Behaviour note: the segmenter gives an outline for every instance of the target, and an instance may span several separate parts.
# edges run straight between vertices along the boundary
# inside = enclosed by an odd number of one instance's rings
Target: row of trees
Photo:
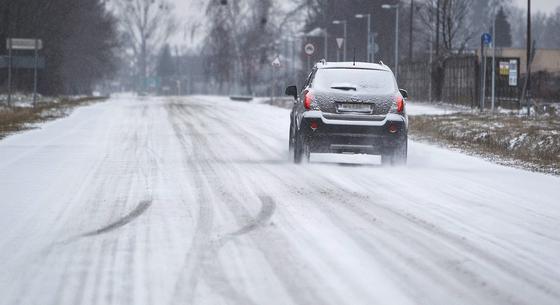
[[[252,93],[254,84],[259,71],[265,66],[270,64],[270,59],[277,50],[282,31],[280,18],[285,18],[277,1],[267,0],[247,0],[245,1],[231,1],[227,2],[209,1],[206,8],[206,14],[208,22],[205,26],[208,34],[203,42],[201,52],[205,59],[206,74],[219,84],[220,90],[224,91],[228,89]],[[228,86],[236,86],[244,88],[232,89]]]
[[[538,12],[532,15],[532,37],[536,42],[536,47],[539,48],[560,49],[560,36],[558,32],[560,28],[560,7],[557,7],[554,11],[552,10],[548,12]],[[526,28],[526,10],[513,6],[509,6],[504,8],[510,24],[511,24],[512,42],[513,47],[521,48],[525,47],[526,42],[525,38]]]
[[[207,59],[208,75],[221,84],[233,80],[240,80],[249,92],[255,73],[262,70],[279,53],[290,60],[291,51],[283,46],[288,42],[296,41],[300,69],[304,70],[307,57],[303,54],[302,45],[307,41],[316,44],[316,54],[311,61],[323,58],[324,37],[304,37],[303,35],[317,28],[321,29],[319,36],[323,35],[325,28],[328,34],[327,60],[335,60],[337,52],[336,37],[343,37],[343,25],[333,23],[333,19],[347,22],[347,59],[366,60],[367,30],[365,20],[355,18],[355,14],[371,14],[376,50],[375,59],[392,65],[394,61],[394,32],[395,10],[382,10],[382,4],[399,4],[400,22],[399,44],[401,61],[427,60],[431,53],[434,64],[434,76],[436,83],[441,81],[439,71],[447,57],[475,50],[479,47],[481,33],[492,31],[493,19],[496,15],[496,41],[499,47],[524,47],[526,20],[525,11],[513,5],[512,0],[313,0],[290,0],[281,2],[268,0],[222,1],[208,1],[206,13],[207,19],[206,30],[207,36],[203,43],[202,54]],[[548,14],[538,13],[533,19],[533,31],[538,47],[560,48],[557,30],[560,26],[560,9]]]
[[[118,20],[118,25],[123,52],[118,55],[122,63],[120,74],[121,79],[127,80],[133,77],[134,81],[131,85],[135,90],[145,91],[156,74],[157,60],[158,55],[169,38],[177,28],[177,24],[172,13],[174,6],[167,0],[112,0],[108,3]]]
[[[491,7],[507,1],[461,0],[418,0],[414,1],[382,0],[291,0],[282,2],[267,0],[226,1],[226,5],[222,5],[222,1],[209,1],[206,10],[207,19],[206,30],[207,35],[201,51],[207,62],[208,75],[220,84],[227,84],[233,80],[244,85],[246,91],[251,92],[256,74],[269,70],[264,68],[276,56],[284,57],[289,61],[294,59],[292,47],[295,44],[295,54],[301,70],[305,70],[305,62],[307,58],[302,49],[303,43],[312,42],[316,47],[316,55],[312,58],[312,62],[325,57],[324,37],[309,37],[305,33],[314,32],[321,36],[327,31],[326,59],[330,61],[336,60],[337,46],[335,38],[343,36],[343,25],[333,24],[334,20],[346,21],[347,27],[347,59],[367,60],[367,29],[365,20],[355,18],[355,14],[371,14],[375,45],[375,61],[381,60],[391,65],[394,61],[394,28],[395,14],[394,10],[384,10],[380,7],[384,4],[400,4],[400,30],[399,40],[401,59],[410,60],[428,57],[431,43],[436,63],[442,63],[447,56],[465,51],[476,47],[476,36],[483,32],[488,31]]]
[[[46,58],[46,68],[40,72],[39,91],[44,94],[77,94],[90,92],[96,82],[111,75],[116,70],[116,63],[114,59],[114,53],[119,44],[116,26],[116,20],[106,9],[104,0],[44,0],[40,1],[32,0],[0,0],[0,43],[1,41],[0,55],[6,55],[7,51],[4,44],[7,38],[34,38],[43,39],[44,47],[40,54]],[[32,83],[32,74],[25,70],[15,70],[14,75],[15,89],[24,90],[29,90]],[[7,74],[3,68],[0,75],[0,86],[6,88]],[[24,51],[20,51],[18,55],[26,55]]]

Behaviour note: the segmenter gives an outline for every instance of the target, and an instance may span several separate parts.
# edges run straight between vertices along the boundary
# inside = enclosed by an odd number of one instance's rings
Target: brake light
[[[398,113],[402,113],[404,110],[404,101],[403,97],[399,95],[398,97],[397,95],[397,99],[396,103],[397,107],[397,111]]]
[[[304,106],[307,110],[311,109],[311,104],[313,97],[311,93],[309,92],[308,91],[305,95],[304,100]]]
[[[313,131],[317,130],[318,128],[318,122],[316,121],[311,121],[310,126]]]

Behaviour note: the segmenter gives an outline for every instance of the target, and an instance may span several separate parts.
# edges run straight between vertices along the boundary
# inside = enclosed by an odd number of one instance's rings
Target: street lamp
[[[343,58],[343,61],[346,61],[347,39],[347,21],[345,20],[335,20],[331,23],[338,25],[338,24],[342,24],[343,25],[344,39]]]
[[[398,44],[399,38],[398,40],[399,27],[398,29],[399,21],[399,6],[398,4],[394,5],[385,4],[381,6],[382,8],[387,10],[391,9],[395,9],[396,13],[395,26],[395,76],[398,80]]]
[[[374,59],[373,52],[374,54],[373,49],[371,38],[371,14],[357,14],[356,13],[355,18],[361,19],[363,18],[367,18],[367,61],[369,62],[373,62],[373,57]]]

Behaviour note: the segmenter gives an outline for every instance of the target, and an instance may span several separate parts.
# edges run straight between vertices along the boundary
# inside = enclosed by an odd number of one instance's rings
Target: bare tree
[[[115,69],[114,60],[115,56],[114,51],[118,44],[116,32],[116,21],[106,9],[104,1],[100,0],[46,0],[42,1],[30,0],[0,0],[0,42],[9,37],[41,38],[44,42],[44,49],[39,53],[46,58],[46,67],[39,72],[39,92],[46,94],[75,93],[88,93],[96,82],[111,76]],[[13,81],[14,86],[19,90],[30,90],[29,84],[32,83],[32,74],[22,70]],[[0,75],[0,84],[4,83],[5,79],[4,75]],[[0,54],[5,52],[4,48],[0,50]]]
[[[112,3],[116,7],[117,16],[120,20],[121,30],[128,36],[129,46],[132,50],[139,69],[138,74],[142,83],[140,88],[143,88],[150,69],[153,65],[151,59],[155,59],[157,53],[168,39],[175,27],[176,23],[170,12],[172,8],[171,4],[166,0],[116,0]]]

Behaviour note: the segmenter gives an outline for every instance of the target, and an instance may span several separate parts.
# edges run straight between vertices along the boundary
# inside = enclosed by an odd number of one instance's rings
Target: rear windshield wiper
[[[331,86],[331,89],[343,90],[348,91],[352,90],[353,91],[357,91],[357,87],[353,86],[343,85],[337,85],[335,86]]]

